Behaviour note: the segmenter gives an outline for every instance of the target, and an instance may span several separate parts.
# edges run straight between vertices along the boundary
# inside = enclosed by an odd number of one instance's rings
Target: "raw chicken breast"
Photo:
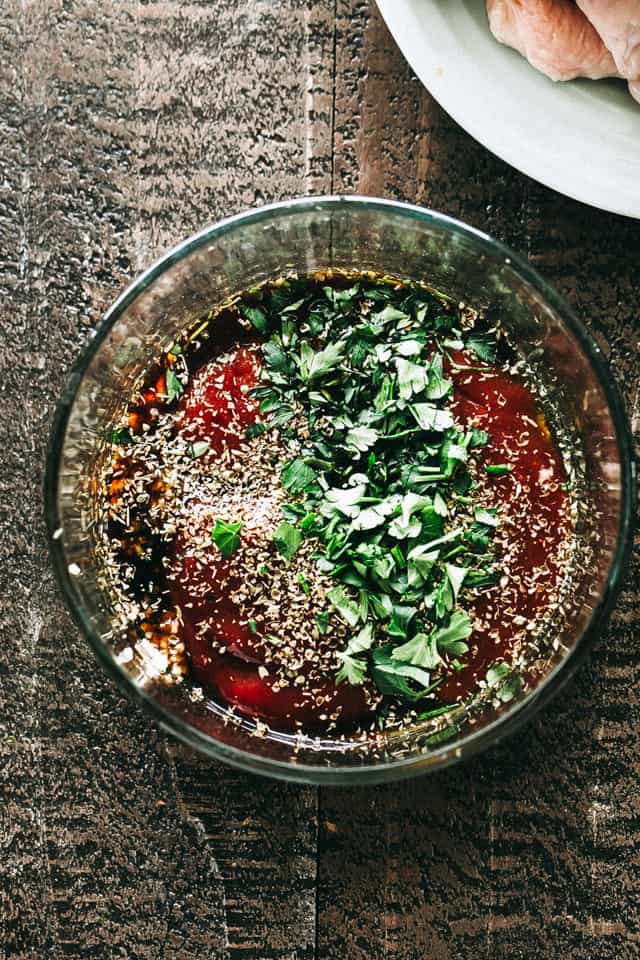
[[[487,11],[491,29],[497,40],[516,49],[535,67],[553,80],[568,80],[579,76],[598,79],[617,75],[616,63],[594,27],[572,0],[487,0]],[[596,1],[589,6],[598,6]],[[633,5],[640,7],[640,2]]]
[[[577,0],[578,5],[591,22],[610,51],[615,61],[619,74],[629,81],[629,91],[640,102],[640,0]]]

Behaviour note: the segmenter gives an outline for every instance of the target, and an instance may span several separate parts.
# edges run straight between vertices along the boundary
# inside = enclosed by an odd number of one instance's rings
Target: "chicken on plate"
[[[537,69],[555,81],[584,77],[594,79],[621,77],[627,80],[631,94],[640,102],[640,0],[524,0],[487,0],[487,12],[491,29],[497,40],[517,50]]]

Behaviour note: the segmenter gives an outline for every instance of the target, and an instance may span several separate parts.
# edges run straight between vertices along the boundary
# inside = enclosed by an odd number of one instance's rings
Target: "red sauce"
[[[258,375],[260,360],[257,350],[252,347],[239,347],[232,362],[222,363],[214,360],[200,369],[192,379],[188,389],[182,398],[176,424],[186,439],[192,442],[208,441],[213,452],[220,453],[226,448],[235,449],[241,444],[246,426],[255,421],[260,403],[250,398],[249,391],[258,384]]]
[[[484,624],[473,634],[474,656],[467,658],[467,667],[444,682],[438,693],[443,700],[452,702],[469,695],[492,662],[508,656],[515,634],[547,608],[562,579],[562,567],[559,548],[567,533],[569,509],[569,495],[564,485],[567,477],[563,462],[553,442],[538,403],[532,393],[514,378],[500,371],[457,370],[451,373],[455,385],[451,409],[457,420],[466,427],[477,426],[490,434],[489,444],[482,449],[482,464],[509,464],[511,472],[487,481],[486,490],[492,494],[494,503],[501,511],[510,550],[510,583],[483,592],[473,608]]]
[[[483,464],[510,464],[511,473],[486,480],[486,494],[502,512],[509,541],[510,585],[498,585],[482,593],[473,610],[481,624],[471,639],[465,667],[447,679],[438,692],[443,701],[452,702],[468,695],[491,663],[508,655],[515,633],[547,606],[561,575],[557,549],[565,534],[569,500],[562,483],[566,479],[562,461],[551,439],[534,396],[513,378],[491,367],[451,371],[456,386],[451,408],[457,420],[466,426],[474,425],[490,433],[490,441],[481,453]],[[228,595],[233,585],[229,579],[229,564],[217,553],[206,566],[184,557],[184,544],[179,530],[175,547],[175,572],[171,587],[173,603],[180,607],[195,680],[246,715],[262,719],[284,730],[301,726],[315,730],[327,725],[327,716],[339,707],[343,724],[365,720],[370,713],[365,688],[326,681],[314,687],[313,697],[305,686],[288,685],[262,667],[263,641],[252,635]],[[189,441],[208,441],[215,456],[241,445],[247,425],[256,419],[258,404],[248,398],[248,392],[257,382],[260,360],[255,348],[240,347],[231,363],[209,362],[194,375],[181,401],[177,419],[179,429]],[[224,654],[212,652],[212,639],[226,646]],[[468,362],[463,354],[455,359],[462,364]],[[198,504],[193,504],[197,522]],[[204,525],[206,507],[202,505]]]
[[[228,593],[239,584],[229,575],[229,564],[221,554],[212,552],[211,561],[204,567],[184,550],[184,533],[179,532],[175,543],[175,574],[171,584],[173,602],[183,611],[185,641],[189,647],[194,678],[241,712],[287,729],[294,729],[300,724],[309,730],[327,726],[327,717],[339,708],[342,724],[349,725],[366,718],[369,712],[365,696],[365,687],[352,687],[330,681],[303,687],[282,684],[281,677],[260,675],[265,641],[251,634],[238,609],[228,598]],[[178,427],[190,442],[209,441],[211,451],[219,455],[225,448],[235,449],[242,443],[246,427],[256,419],[259,404],[248,398],[248,391],[258,383],[259,360],[255,349],[240,347],[232,361],[224,364],[214,360],[196,372],[181,402],[177,418]],[[209,520],[206,504],[195,504],[196,523],[199,508],[202,515],[202,529],[206,536]],[[226,646],[225,655],[213,652],[212,637]]]

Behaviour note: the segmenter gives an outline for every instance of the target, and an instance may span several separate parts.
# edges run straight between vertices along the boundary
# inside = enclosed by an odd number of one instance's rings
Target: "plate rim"
[[[507,142],[495,143],[495,138],[491,137],[491,127],[480,121],[474,123],[472,117],[459,108],[456,96],[446,94],[455,87],[437,87],[428,73],[424,60],[419,57],[415,42],[416,31],[412,28],[418,23],[415,7],[415,0],[376,0],[380,13],[400,51],[424,87],[456,123],[485,148],[518,171],[562,195],[599,210],[633,219],[640,219],[640,162],[638,166],[638,201],[629,207],[629,198],[624,202],[616,202],[610,191],[602,201],[595,198],[587,189],[571,188],[566,179],[557,173],[553,163],[527,162],[525,151],[515,149]],[[446,66],[446,53],[439,55],[442,63]],[[541,156],[536,151],[530,151],[531,156]],[[637,153],[640,158],[640,142]]]

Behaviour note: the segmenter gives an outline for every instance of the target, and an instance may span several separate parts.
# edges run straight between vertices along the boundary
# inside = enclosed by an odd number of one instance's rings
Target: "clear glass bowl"
[[[369,198],[329,197],[282,202],[224,220],[185,240],[140,276],[109,309],[75,366],[62,396],[51,436],[46,477],[46,507],[52,559],[67,604],[103,666],[163,727],[204,753],[252,771],[305,782],[352,784],[396,779],[439,768],[497,742],[535,712],[573,673],[594,635],[601,631],[618,589],[630,546],[635,484],[629,431],[623,407],[599,348],[562,299],[519,257],[486,235],[445,216],[413,206]],[[112,426],[146,366],[173,342],[175,335],[228,296],[267,279],[290,273],[307,274],[326,267],[370,270],[410,279],[422,279],[456,298],[493,311],[511,331],[519,352],[536,371],[559,416],[576,436],[581,479],[577,562],[568,610],[536,662],[521,693],[505,704],[485,703],[470,720],[455,717],[435,732],[429,722],[406,733],[384,736],[374,749],[359,742],[302,739],[275,732],[257,738],[252,722],[233,717],[221,704],[193,697],[188,684],[171,688],[159,682],[156,659],[142,644],[134,656],[124,657],[113,634],[109,600],[99,588],[91,527],[93,478]]]

